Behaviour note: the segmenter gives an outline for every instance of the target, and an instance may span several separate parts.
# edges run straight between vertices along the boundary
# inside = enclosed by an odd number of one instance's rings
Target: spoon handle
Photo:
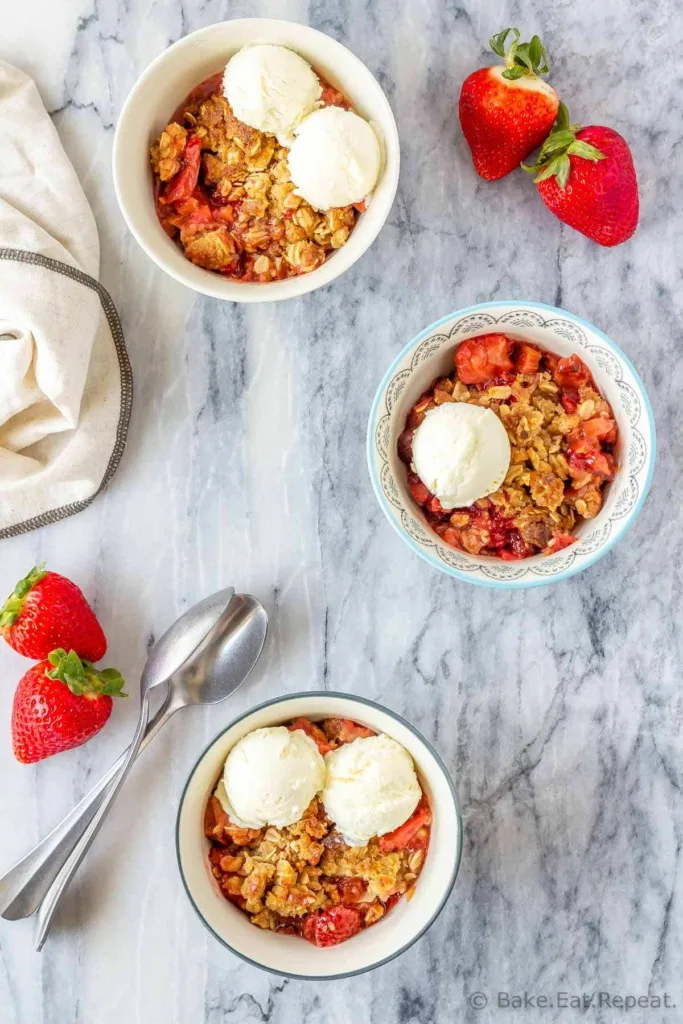
[[[16,920],[31,916],[37,909],[104,799],[114,779],[124,765],[127,755],[126,750],[102,778],[58,825],[0,878],[0,916],[8,920]],[[138,753],[147,746],[180,705],[174,704],[170,689],[163,703],[148,725]]]
[[[107,791],[91,820],[50,887],[38,910],[35,933],[35,947],[37,951],[41,950],[47,937],[55,913],[63,895],[101,826],[105,817],[119,792],[131,768],[143,740],[149,717],[149,690],[142,695],[139,721],[132,741],[126,753],[125,760],[118,774]]]

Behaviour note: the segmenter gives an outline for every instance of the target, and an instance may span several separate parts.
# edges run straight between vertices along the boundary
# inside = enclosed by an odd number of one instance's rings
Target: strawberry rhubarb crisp
[[[552,554],[573,543],[578,524],[599,514],[608,484],[616,474],[615,450],[619,434],[611,407],[601,395],[586,365],[577,355],[561,358],[530,343],[499,334],[488,334],[466,340],[456,348],[453,374],[436,379],[412,408],[398,442],[398,455],[408,467],[408,487],[428,522],[446,544],[470,553],[515,560],[541,553]]]
[[[239,741],[229,754],[223,773],[205,811],[205,833],[210,841],[209,862],[223,896],[244,911],[255,926],[302,937],[320,947],[336,945],[380,920],[402,896],[411,897],[426,856],[430,838],[431,810],[417,779],[411,757],[396,741],[347,719],[329,718],[317,724],[299,717],[285,726],[256,730]],[[352,792],[347,791],[350,764],[353,768]]]
[[[229,61],[226,69],[198,85],[180,106],[151,149],[157,213],[163,227],[193,264],[240,281],[264,283],[312,272],[347,241],[379,174],[380,146],[371,126],[351,110],[344,96],[321,79],[300,56],[281,46],[259,45],[244,48]]]

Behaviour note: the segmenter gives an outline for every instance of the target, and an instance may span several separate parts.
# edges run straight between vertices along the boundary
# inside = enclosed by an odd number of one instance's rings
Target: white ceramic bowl
[[[636,518],[648,492],[654,469],[656,444],[654,418],[647,393],[633,365],[617,345],[593,325],[564,310],[537,303],[500,301],[479,304],[446,316],[421,332],[399,353],[379,386],[370,415],[367,439],[368,464],[375,493],[386,516],[410,548],[442,572],[474,584],[511,589],[542,585],[570,577],[604,556],[623,535]],[[410,408],[436,377],[453,372],[453,353],[464,338],[499,330],[513,337],[534,341],[542,347],[562,356],[578,353],[590,369],[599,388],[612,407],[619,427],[618,470],[599,515],[579,527],[577,542],[553,556],[538,555],[516,562],[471,555],[446,545],[429,526],[407,490],[407,469],[396,453],[396,443]]]
[[[462,844],[462,826],[453,785],[441,758],[418,732],[397,714],[369,700],[341,693],[307,692],[268,701],[237,719],[213,739],[193,767],[181,798],[176,830],[177,853],[181,876],[189,898],[204,924],[223,945],[248,962],[277,974],[309,979],[342,977],[368,971],[394,958],[416,941],[436,919],[452,890],[459,867]],[[208,864],[209,841],[203,835],[203,813],[229,751],[242,736],[257,728],[280,724],[301,715],[316,720],[331,716],[350,718],[393,737],[410,752],[434,813],[429,851],[412,900],[401,900],[385,918],[338,946],[319,949],[300,938],[261,930],[250,923],[245,914],[222,896]]]
[[[356,262],[374,240],[389,215],[397,187],[400,157],[396,124],[386,96],[370,71],[354,54],[336,40],[305,25],[279,20],[254,18],[220,22],[185,36],[158,56],[142,74],[128,96],[117,124],[113,148],[113,179],[118,202],[129,229],[150,258],[177,281],[198,292],[221,299],[242,302],[274,301],[302,295],[331,282]],[[279,43],[296,51],[346,96],[356,111],[378,127],[385,153],[379,181],[367,210],[360,216],[348,242],[311,273],[267,284],[237,282],[191,264],[160,226],[155,209],[148,149],[176,109],[194,86],[222,68],[237,50],[255,42]]]

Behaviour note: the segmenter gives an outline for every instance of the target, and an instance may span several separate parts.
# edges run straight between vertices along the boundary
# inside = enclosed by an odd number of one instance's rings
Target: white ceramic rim
[[[400,149],[398,132],[393,112],[385,93],[370,69],[350,50],[336,39],[307,25],[287,20],[263,18],[242,18],[217,22],[184,36],[160,53],[138,77],[124,103],[115,128],[112,159],[114,188],[119,207],[129,229],[139,245],[152,261],[179,283],[201,294],[227,301],[246,303],[279,301],[304,295],[330,283],[351,267],[372,245],[387,219],[393,204],[398,184],[400,165]],[[127,142],[128,122],[135,119],[139,95],[160,66],[184,50],[190,50],[204,39],[226,25],[239,31],[249,26],[253,43],[269,32],[295,33],[301,40],[301,47],[295,42],[285,43],[305,56],[306,40],[318,41],[355,67],[360,85],[357,94],[347,88],[345,92],[355,109],[361,110],[370,105],[382,110],[384,120],[381,128],[383,159],[382,171],[371,202],[364,214],[367,235],[358,234],[358,223],[347,243],[329,257],[322,266],[308,274],[265,284],[234,281],[194,265],[179,255],[187,265],[186,269],[165,253],[164,237],[154,234],[161,244],[157,246],[144,238],[130,210],[127,194],[136,184],[127,185],[127,153],[123,152],[123,139]],[[153,203],[151,173],[149,179],[149,196]],[[362,98],[371,94],[371,105]],[[331,85],[336,75],[330,73]],[[305,58],[315,65],[316,59]]]
[[[175,829],[176,856],[180,875],[187,897],[203,924],[218,942],[243,961],[274,975],[302,980],[321,981],[353,977],[382,966],[398,957],[420,939],[438,918],[452,893],[460,869],[463,841],[463,825],[456,791],[448,769],[439,754],[426,738],[402,716],[387,707],[369,699],[341,691],[318,690],[297,692],[263,702],[251,708],[233,720],[216,734],[204,748],[190,770],[181,795]],[[293,701],[312,698],[338,699],[364,705],[392,719],[410,732],[431,758],[446,784],[452,804],[453,817],[457,827],[457,837],[455,845],[452,871],[445,883],[436,908],[426,923],[410,939],[388,955],[353,970],[331,974],[307,974],[284,971],[266,965],[246,955],[235,948],[209,924],[194,898],[183,867],[180,835],[183,812],[188,791],[195,774],[208,754],[224,734],[260,711],[281,704],[284,712],[282,721],[287,719],[286,706]],[[293,936],[293,941],[301,942],[305,954],[304,941]]]
[[[498,589],[519,589],[548,585],[569,578],[592,565],[609,552],[635,521],[649,492],[656,461],[656,431],[652,406],[642,381],[630,360],[614,341],[591,323],[564,309],[537,302],[502,299],[473,305],[446,315],[428,326],[405,345],[392,362],[377,390],[369,417],[366,446],[367,462],[374,491],[385,516],[407,545],[431,566],[448,575],[474,585]],[[516,579],[496,579],[474,572],[465,572],[434,557],[407,534],[394,515],[380,482],[377,470],[375,432],[378,426],[380,407],[391,381],[403,360],[424,341],[446,324],[481,312],[505,308],[521,310],[538,310],[577,325],[582,331],[586,330],[596,335],[628,370],[635,384],[646,415],[651,442],[645,451],[646,476],[634,505],[618,526],[595,551],[578,559],[571,559],[565,570],[551,575],[534,576],[527,573]],[[562,551],[557,555],[543,557],[557,559],[562,556]],[[477,329],[472,335],[483,332]]]

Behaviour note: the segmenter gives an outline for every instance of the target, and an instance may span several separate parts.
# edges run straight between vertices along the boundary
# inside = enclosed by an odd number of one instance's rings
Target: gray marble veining
[[[0,1019],[7,1024],[289,1024],[448,1024],[452,1022],[619,1020],[618,1008],[509,1010],[498,1006],[497,992],[646,994],[668,996],[677,1008],[630,1009],[632,1023],[683,1020],[682,703],[680,683],[681,501],[682,288],[680,54],[683,26],[675,0],[477,1],[472,0],[218,2],[207,0],[25,0],[4,21],[0,55],[34,75],[95,211],[102,242],[102,279],[119,307],[136,378],[136,399],[127,454],[109,491],[78,517],[1,545],[0,590],[41,559],[78,580],[93,599],[110,639],[110,660],[134,681],[149,643],[184,607],[223,584],[249,590],[267,603],[274,625],[262,664],[230,705],[179,715],[144,756],[88,858],[43,955],[34,954],[29,921],[0,927]],[[398,347],[431,321],[455,309],[489,298],[531,299],[562,305],[596,323],[622,345],[638,367],[654,402],[660,453],[652,492],[633,531],[601,563],[567,583],[519,594],[482,591],[440,576],[407,551],[378,510],[365,469],[364,434],[373,390]],[[219,947],[203,929],[180,888],[172,840],[176,805],[187,771],[206,740],[241,709],[280,692],[321,686],[364,693],[405,714],[433,740],[452,769],[464,811],[467,844],[455,893],[433,929],[403,957],[370,975],[328,985],[285,981],[246,966]],[[389,222],[366,256],[335,285],[286,305],[235,307],[192,295],[156,270],[128,234],[115,204],[110,169],[113,126],[127,92],[146,63],[180,35],[223,18],[267,14],[309,22],[350,46],[378,76],[395,110],[402,143],[402,180]],[[477,181],[458,129],[457,100],[461,79],[484,61],[488,35],[511,23],[542,34],[553,63],[553,81],[577,119],[613,125],[632,144],[641,187],[641,224],[632,243],[603,251],[551,218],[521,173],[492,186]],[[109,727],[88,745],[30,769],[14,763],[7,739],[13,684],[26,664],[3,647],[0,704],[5,739],[0,744],[0,869],[9,865],[80,797],[127,743],[136,717],[135,700],[118,706]]]

